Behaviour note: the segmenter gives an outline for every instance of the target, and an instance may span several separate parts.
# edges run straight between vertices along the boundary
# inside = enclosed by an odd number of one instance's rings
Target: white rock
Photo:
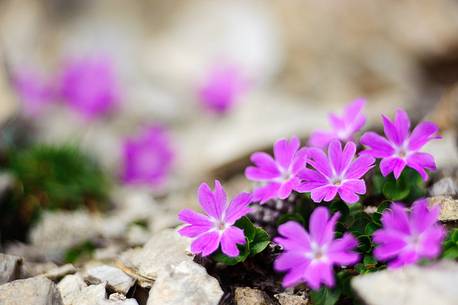
[[[223,294],[223,292],[217,280],[207,274],[205,268],[191,261],[185,261],[176,266],[171,265],[167,268],[161,271],[153,287],[150,291],[147,305],[217,305]]]
[[[62,278],[67,275],[70,274],[76,273],[77,269],[71,264],[66,264],[50,270],[43,274],[43,275],[49,279],[54,281],[58,279]]]
[[[443,222],[453,222],[458,221],[458,200],[452,198],[448,196],[435,196],[437,197],[432,197],[428,198],[429,204],[432,205],[439,205],[440,207],[440,211],[439,220]]]
[[[59,292],[54,283],[45,277],[40,276],[22,280],[18,280],[7,283],[0,286],[0,304],[5,305],[24,305],[28,304],[39,305],[63,305],[63,303]]]
[[[148,287],[148,282],[152,282],[157,277],[159,272],[169,265],[177,265],[184,261],[191,261],[192,257],[187,255],[186,251],[190,243],[189,239],[181,236],[174,229],[166,229],[154,235],[143,248],[137,249],[132,249],[125,252],[120,256],[120,263],[123,267],[123,270],[133,276],[137,277],[141,285]]]
[[[135,281],[134,279],[119,269],[111,266],[105,265],[93,267],[87,270],[88,280],[95,283],[106,282],[108,288],[120,293],[125,294],[129,291],[130,288],[134,285]]]
[[[0,254],[0,285],[17,279],[20,277],[21,272],[22,260],[20,257],[2,254]]]
[[[355,277],[352,281],[352,286],[365,303],[369,305],[452,305],[458,304],[458,291],[457,287],[458,277],[458,263],[450,261],[445,261],[433,266],[422,267],[418,266],[411,266],[395,270],[387,270]]]
[[[58,283],[57,287],[63,300],[63,303],[66,305],[72,304],[74,300],[76,295],[78,295],[83,289],[87,287],[87,285],[84,281],[81,275],[77,274],[73,275],[67,275]]]
[[[102,303],[99,305],[138,305],[138,303],[135,299],[129,298],[131,299],[126,298],[124,295],[116,293],[112,294],[111,294],[108,300],[106,300]]]

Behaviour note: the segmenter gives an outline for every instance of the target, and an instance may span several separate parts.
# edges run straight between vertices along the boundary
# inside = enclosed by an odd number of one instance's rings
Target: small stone
[[[166,229],[154,235],[143,248],[129,250],[120,255],[119,264],[123,271],[136,278],[142,287],[151,287],[152,283],[160,271],[164,270],[168,265],[177,265],[184,261],[192,261],[192,256],[187,256],[186,251],[190,243],[189,239],[181,236],[174,229]]]
[[[456,196],[458,193],[458,186],[455,180],[450,177],[445,177],[434,183],[430,190],[430,194],[433,196]]]
[[[131,298],[127,298],[123,295],[118,293],[113,293],[115,294],[111,294],[108,300],[106,300],[102,303],[99,305],[138,305],[138,303],[135,299]]]
[[[72,304],[75,295],[78,295],[87,285],[80,274],[73,275],[67,275],[58,283],[57,287],[61,295],[64,304],[67,305]]]
[[[351,284],[356,293],[361,297],[365,304],[372,305],[454,305],[458,304],[458,291],[455,286],[458,281],[458,263],[451,261],[444,261],[432,266],[422,266],[412,265],[401,269],[387,270],[358,276],[353,279]]]
[[[17,279],[20,278],[21,273],[22,259],[22,258],[15,256],[10,255],[0,254],[0,285]]]
[[[27,278],[42,275],[55,269],[59,268],[60,267],[56,264],[51,262],[41,263],[32,262],[28,261],[24,261],[23,264],[22,269],[22,273],[21,278]]]
[[[64,299],[64,305],[98,305],[105,304],[102,302],[106,301],[106,294],[105,283],[97,285],[92,285],[80,288],[82,290],[76,290],[71,293],[67,294]]]
[[[236,305],[250,305],[254,304],[261,305],[271,305],[275,304],[268,295],[264,292],[260,290],[247,287],[237,287],[235,290],[234,296],[235,302]]]
[[[69,274],[73,274],[77,272],[76,268],[71,264],[66,264],[50,270],[45,273],[44,272],[44,276],[53,281],[59,280],[60,279]]]
[[[309,303],[308,299],[304,296],[291,294],[287,293],[280,293],[273,296],[279,301],[280,305],[305,305],[309,304]]]
[[[106,282],[108,288],[114,291],[125,295],[134,284],[135,280],[121,270],[112,266],[104,265],[99,266],[93,267],[87,270],[87,281],[89,282],[98,284],[102,282]]]
[[[147,305],[217,305],[223,294],[221,287],[216,279],[207,274],[205,268],[191,261],[184,261],[176,266],[171,265],[164,269],[160,272],[154,285],[150,291]]]
[[[17,280],[4,284],[0,286],[0,304],[5,305],[24,305],[28,304],[39,305],[63,305],[63,303],[59,292],[55,284],[44,276],[41,276],[31,278],[22,280]]]
[[[440,211],[439,220],[443,222],[453,222],[458,221],[458,200],[452,198],[447,196],[435,196],[437,197],[432,197],[428,198],[430,206],[437,205],[441,206],[440,207]]]

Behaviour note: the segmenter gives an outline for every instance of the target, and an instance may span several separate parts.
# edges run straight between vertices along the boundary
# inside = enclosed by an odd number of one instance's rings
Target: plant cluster
[[[429,171],[434,171],[436,167],[433,156],[420,150],[430,140],[440,138],[437,126],[431,122],[421,122],[411,132],[410,119],[404,110],[397,110],[394,120],[382,115],[385,137],[369,130],[362,135],[358,144],[356,135],[363,127],[366,120],[362,112],[365,104],[364,100],[358,99],[346,107],[343,116],[330,114],[331,131],[317,131],[310,136],[309,146],[301,147],[299,138],[281,139],[274,144],[272,156],[263,152],[256,152],[251,157],[253,165],[245,169],[245,176],[256,183],[252,193],[241,193],[229,202],[220,181],[215,181],[214,192],[204,182],[198,189],[198,199],[206,215],[187,209],[180,212],[179,218],[185,225],[178,230],[181,235],[192,238],[191,252],[230,265],[240,263],[264,250],[269,243],[270,237],[263,229],[253,225],[247,217],[252,209],[250,205],[261,205],[273,200],[284,200],[295,196],[293,211],[283,214],[276,221],[278,235],[272,240],[282,248],[273,265],[276,271],[284,274],[282,286],[291,287],[304,283],[312,290],[311,297],[315,304],[333,304],[338,301],[353,298],[349,283],[353,276],[387,268],[395,268],[436,259],[443,253],[443,257],[455,259],[458,255],[457,232],[451,232],[448,237],[445,227],[438,222],[439,207],[430,207],[424,198]]]

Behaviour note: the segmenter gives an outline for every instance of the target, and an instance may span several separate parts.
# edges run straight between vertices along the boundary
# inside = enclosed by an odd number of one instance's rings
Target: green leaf
[[[406,184],[404,180],[395,180],[392,176],[388,177],[383,186],[383,194],[387,199],[395,201],[404,199],[409,195],[410,191],[409,187]]]
[[[245,235],[249,242],[250,242],[254,239],[256,232],[256,228],[253,224],[248,217],[245,216],[241,218],[235,223],[235,226],[243,230]]]
[[[446,259],[454,259],[452,260],[458,259],[458,247],[453,247],[455,248],[446,249],[443,254],[442,257]]]
[[[303,217],[299,214],[297,213],[294,213],[290,214],[285,214],[280,216],[276,222],[277,227],[278,226],[285,223],[289,221],[294,221],[299,223],[303,225],[305,225],[305,221]]]
[[[253,256],[259,253],[260,253],[269,245],[270,241],[270,237],[268,233],[262,229],[258,227],[256,229],[256,233],[254,238],[250,245],[250,256]]]
[[[312,290],[310,293],[311,299],[313,304],[316,305],[335,305],[338,300],[341,294],[340,288],[332,289],[324,287],[316,291]]]
[[[222,263],[229,266],[235,265],[246,260],[250,253],[250,248],[248,240],[246,240],[246,244],[244,245],[238,245],[238,250],[239,248],[240,252],[239,256],[234,257],[230,257],[222,253],[220,249],[211,256],[214,260],[220,263]]]
[[[340,200],[339,200],[332,202],[329,206],[330,211],[333,213],[339,212],[341,216],[339,220],[340,221],[345,221],[345,220],[350,213],[350,210],[347,204],[344,202]]]
[[[380,228],[380,226],[375,223],[371,222],[372,223],[368,223],[365,228],[364,233],[368,235],[372,235],[374,232]]]

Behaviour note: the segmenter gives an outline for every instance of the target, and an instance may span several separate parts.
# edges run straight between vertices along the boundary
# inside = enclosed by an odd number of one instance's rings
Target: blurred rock
[[[174,229],[167,229],[154,235],[143,248],[129,250],[123,253],[119,259],[119,265],[123,271],[136,278],[141,286],[146,287],[151,287],[153,279],[156,279],[159,273],[170,265],[177,265],[184,261],[192,261],[192,256],[187,256],[186,251],[190,243],[189,239],[181,236]]]
[[[303,296],[291,294],[284,292],[286,293],[282,293],[274,295],[274,296],[278,301],[281,305],[307,305],[309,304],[309,300]]]
[[[441,134],[442,139],[428,142],[424,147],[424,151],[429,153],[433,155],[435,159],[436,163],[438,169],[458,167],[458,148],[457,137],[456,133],[452,132],[445,132]]]
[[[17,279],[20,278],[21,274],[22,264],[22,258],[15,256],[8,255],[2,254],[0,252],[0,285]]]
[[[73,274],[77,272],[77,270],[74,265],[70,264],[66,264],[50,270],[43,274],[44,276],[53,281],[59,280],[60,279],[69,274]]]
[[[105,265],[100,265],[102,266],[93,267],[87,270],[87,281],[94,284],[98,284],[102,282],[106,282],[107,288],[117,292],[125,295],[134,284],[135,280],[119,269],[111,266]]]
[[[22,278],[24,278],[33,277],[38,275],[42,275],[48,272],[55,272],[52,270],[56,270],[60,268],[58,265],[52,262],[47,262],[41,263],[37,262],[25,261],[23,262],[22,271]]]
[[[114,293],[109,296],[109,299],[99,304],[100,305],[138,305],[138,303],[135,299],[131,298],[127,298],[123,295],[118,293]]]
[[[458,194],[458,185],[456,181],[452,178],[451,177],[447,177],[441,179],[433,184],[429,191],[432,196],[454,196]]]
[[[351,283],[353,288],[366,304],[371,305],[451,305],[458,304],[458,291],[455,286],[458,281],[458,263],[451,261],[444,261],[435,265],[429,266],[422,266],[413,265],[400,269],[386,270],[355,277]]]
[[[275,304],[268,295],[264,292],[260,290],[247,287],[235,287],[234,298],[236,305],[249,305],[253,304],[262,305],[271,305]]]
[[[78,295],[87,285],[80,274],[76,274],[74,275],[67,275],[58,283],[57,287],[59,291],[65,305],[72,305],[76,295]]]
[[[82,286],[80,290],[76,290],[67,294],[65,298],[63,296],[64,305],[97,305],[101,304],[106,300],[106,296],[105,283],[102,284],[83,287]],[[77,283],[72,285],[78,285]]]
[[[0,286],[0,304],[5,305],[23,305],[27,304],[40,305],[63,305],[63,303],[59,292],[55,284],[47,278],[40,276],[22,280],[18,280],[4,284]]]
[[[458,221],[458,200],[452,198],[447,196],[435,196],[437,197],[432,197],[428,198],[430,206],[431,205],[439,205],[441,210],[439,216],[439,220],[443,222],[453,222]]]
[[[147,305],[217,305],[223,293],[217,280],[207,274],[205,268],[191,261],[184,261],[176,265],[168,265],[165,269],[161,270],[150,292]]]

